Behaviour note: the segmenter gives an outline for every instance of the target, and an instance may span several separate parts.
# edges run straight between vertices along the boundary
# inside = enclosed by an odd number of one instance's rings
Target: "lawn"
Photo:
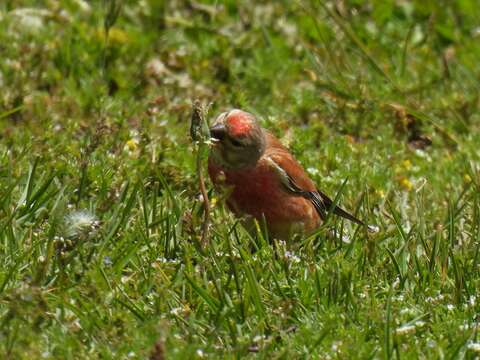
[[[247,1],[76,0],[3,0],[0,4],[0,298],[0,357],[6,359],[175,359],[209,358],[340,359],[472,359],[480,357],[480,299],[477,295],[480,282],[480,9],[477,0],[437,1],[431,0]],[[321,189],[378,230],[375,234],[333,216],[312,236],[281,242],[267,239],[259,224],[257,235],[249,235],[226,208],[221,194],[211,191],[211,223],[206,247],[200,244],[203,214],[196,165],[198,155],[206,175],[205,156],[189,138],[190,117],[194,98],[209,106],[207,117],[210,122],[221,112],[236,107],[253,113],[287,145]]]

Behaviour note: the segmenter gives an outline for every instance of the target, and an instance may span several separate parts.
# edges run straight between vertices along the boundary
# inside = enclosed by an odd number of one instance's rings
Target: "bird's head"
[[[230,110],[219,115],[210,129],[212,143],[214,144],[211,155],[216,163],[228,169],[238,169],[251,166],[255,164],[265,151],[265,134],[255,118],[252,114],[236,109]]]

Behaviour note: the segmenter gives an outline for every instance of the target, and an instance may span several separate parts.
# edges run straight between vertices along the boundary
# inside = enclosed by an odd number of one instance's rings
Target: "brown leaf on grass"
[[[348,18],[349,16],[349,12],[343,0],[336,0],[334,6],[335,6],[335,10],[338,14],[340,16],[344,18]]]
[[[432,140],[428,137],[423,135],[419,135],[416,137],[414,137],[408,140],[408,144],[411,148],[415,149],[419,149],[422,150],[432,145]]]
[[[210,18],[214,18],[217,14],[223,10],[223,5],[217,6],[216,4],[215,6],[199,3],[201,2],[194,1],[190,1],[187,3],[187,7],[189,7],[197,12],[201,13],[209,17]]]
[[[394,112],[396,118],[395,129],[396,132],[407,136],[407,140],[408,146],[414,149],[424,149],[432,145],[432,141],[429,136],[424,134],[421,129],[422,124],[421,120],[416,117],[412,114],[403,106],[399,104],[395,103],[390,103],[386,105],[388,105]]]
[[[456,54],[455,48],[452,46],[448,46],[442,53],[442,59],[444,76],[447,78],[451,77],[450,65],[452,61],[455,57],[455,52]]]
[[[145,65],[145,75],[148,77],[153,77],[157,79],[161,79],[164,77],[169,76],[171,75],[171,71],[166,67],[163,61],[159,58],[150,58]]]
[[[163,342],[160,338],[155,344],[150,354],[149,360],[163,360],[166,358],[165,353],[165,347]]]
[[[183,214],[181,218],[182,227],[181,227],[184,232],[190,236],[194,236],[195,234],[195,230],[194,223],[192,215],[192,213],[190,210],[186,210]]]

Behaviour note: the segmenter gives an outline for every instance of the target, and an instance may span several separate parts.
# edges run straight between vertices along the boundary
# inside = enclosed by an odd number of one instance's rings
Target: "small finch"
[[[255,218],[260,224],[265,220],[269,236],[282,240],[287,240],[294,234],[309,234],[319,227],[329,211],[365,227],[363,222],[337,206],[332,209],[333,201],[319,190],[290,152],[269,132],[261,127],[253,115],[237,109],[219,115],[210,130],[213,145],[209,156],[208,169],[210,177],[216,187],[228,187],[227,207],[237,216],[244,218],[244,223],[248,230]]]

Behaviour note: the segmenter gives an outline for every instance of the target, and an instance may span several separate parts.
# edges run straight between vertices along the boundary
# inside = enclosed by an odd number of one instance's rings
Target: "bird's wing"
[[[313,205],[322,219],[326,218],[327,212],[331,211],[335,214],[365,227],[365,223],[343,209],[335,205],[333,201],[325,194],[317,189],[313,183],[308,177],[298,162],[289,153],[288,168],[284,160],[285,155],[279,156],[278,151],[266,157],[272,167],[277,173],[281,182],[287,191],[309,200]]]

